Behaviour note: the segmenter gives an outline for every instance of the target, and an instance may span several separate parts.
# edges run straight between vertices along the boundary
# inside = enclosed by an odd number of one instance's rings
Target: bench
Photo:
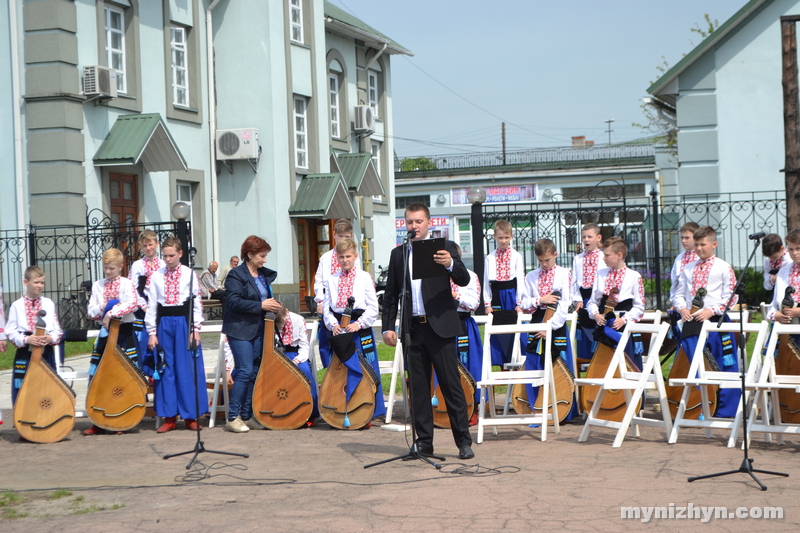
[[[213,299],[203,299],[202,301],[204,316],[206,320],[223,320],[222,304],[219,300]]]

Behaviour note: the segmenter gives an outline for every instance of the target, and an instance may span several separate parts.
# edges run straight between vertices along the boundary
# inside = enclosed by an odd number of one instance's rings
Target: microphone
[[[197,249],[195,247],[191,247],[188,251],[190,257],[194,258],[195,257],[197,253]]]
[[[758,240],[762,239],[767,235],[766,232],[761,232],[751,234],[747,237],[751,240]]]
[[[416,231],[414,230],[408,230],[406,238],[410,240],[416,237]]]

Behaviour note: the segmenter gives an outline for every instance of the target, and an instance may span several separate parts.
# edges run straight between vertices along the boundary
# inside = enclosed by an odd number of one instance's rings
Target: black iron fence
[[[669,307],[670,270],[675,257],[682,251],[679,232],[680,226],[689,221],[712,226],[717,232],[717,255],[731,264],[739,276],[745,275],[745,297],[748,305],[755,305],[771,297],[763,288],[763,255],[758,251],[748,272],[742,272],[754,243],[747,238],[749,234],[761,231],[786,236],[786,203],[784,191],[699,196],[631,197],[625,195],[625,186],[615,187],[597,187],[580,199],[565,201],[558,197],[549,202],[523,204],[483,205],[485,254],[496,248],[492,236],[494,222],[501,219],[509,220],[514,228],[513,246],[523,255],[526,272],[538,267],[533,246],[538,239],[547,238],[554,240],[559,252],[556,263],[570,269],[575,254],[580,253],[580,228],[590,221],[599,225],[605,238],[615,234],[625,239],[629,249],[627,265],[643,275],[648,309],[664,309]]]
[[[96,209],[87,213],[86,227],[42,227],[30,226],[25,229],[0,231],[0,270],[6,307],[24,292],[23,281],[24,271],[27,266],[37,265],[44,270],[46,277],[45,295],[56,303],[63,329],[73,329],[95,327],[86,316],[89,292],[92,282],[103,277],[102,254],[110,248],[119,248],[125,256],[125,274],[133,262],[141,256],[137,240],[142,230],[150,229],[156,233],[160,242],[168,236],[176,236],[178,232],[178,222],[132,223],[119,223],[101,211]]]

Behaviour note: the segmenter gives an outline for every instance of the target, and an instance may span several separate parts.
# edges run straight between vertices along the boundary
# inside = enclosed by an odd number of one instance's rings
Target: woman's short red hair
[[[271,247],[267,241],[255,235],[252,235],[245,239],[242,245],[240,254],[243,261],[247,261],[251,257],[257,254],[271,251]]]

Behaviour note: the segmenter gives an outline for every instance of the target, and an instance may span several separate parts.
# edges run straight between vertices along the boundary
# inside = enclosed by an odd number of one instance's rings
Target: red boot
[[[157,429],[157,433],[165,433],[176,429],[176,417],[166,417],[164,423]]]
[[[198,420],[192,419],[187,419],[183,422],[185,422],[185,427],[187,430],[196,431],[202,428],[197,421]]]
[[[476,412],[470,417],[468,425],[470,426],[474,426],[478,424],[478,413]]]
[[[107,433],[105,432],[107,431],[95,425],[94,424],[91,428],[87,429],[82,432],[82,435],[87,436],[99,435]]]

